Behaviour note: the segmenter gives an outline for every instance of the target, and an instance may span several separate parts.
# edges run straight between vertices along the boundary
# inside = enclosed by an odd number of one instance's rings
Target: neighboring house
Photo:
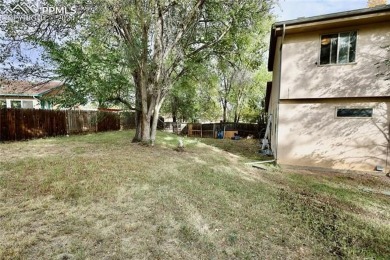
[[[390,59],[390,51],[384,47],[390,45],[390,4],[370,8],[274,23],[271,34],[268,69],[273,72],[273,82],[267,86],[266,102],[271,121],[269,125],[269,140],[272,151],[278,164],[327,167],[338,169],[365,170],[389,170],[390,161],[389,152],[390,94],[390,82],[382,75],[388,73],[389,67],[383,62]]]
[[[58,81],[52,81],[41,83],[33,83],[26,81],[22,81],[4,80],[0,79],[0,108],[13,108],[36,109],[62,109],[58,104],[52,104],[52,97],[63,94],[64,86],[62,82]],[[118,106],[111,106],[108,108],[100,108],[97,102],[93,101],[89,101],[83,105],[76,105],[70,108],[73,110],[94,111],[101,111],[118,112],[124,110]]]
[[[1,80],[0,78],[0,108],[15,108],[38,109],[52,109],[52,104],[44,99],[57,94],[61,91],[61,87],[63,86],[62,82],[56,81],[50,81],[50,82],[34,84],[26,81],[21,81]]]

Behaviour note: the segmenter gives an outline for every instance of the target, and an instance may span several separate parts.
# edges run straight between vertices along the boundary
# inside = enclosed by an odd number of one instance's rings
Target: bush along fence
[[[190,137],[213,138],[233,138],[237,136],[244,137],[252,136],[257,139],[261,133],[266,127],[266,125],[261,123],[260,124],[240,123],[209,123],[205,124],[195,123],[190,123],[182,130],[182,134],[186,134]]]
[[[0,141],[15,141],[46,137],[58,136],[70,134],[76,134],[92,132],[96,132],[120,130],[121,126],[120,114],[111,112],[91,111],[59,110],[48,110],[26,109],[0,109]]]

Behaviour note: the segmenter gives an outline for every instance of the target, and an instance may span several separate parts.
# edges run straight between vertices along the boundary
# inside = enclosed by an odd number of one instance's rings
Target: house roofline
[[[36,98],[41,95],[35,94],[0,94],[0,99],[4,97],[27,97]]]
[[[46,94],[51,92],[55,90],[64,86],[64,83],[62,82],[58,82],[58,86],[56,86],[52,88],[38,94],[36,95],[41,97],[44,96]]]
[[[284,24],[287,26],[294,25],[309,23],[314,22],[318,22],[332,20],[334,19],[345,18],[356,16],[372,14],[385,11],[389,11],[390,9],[390,5],[381,5],[381,6],[359,9],[348,11],[333,13],[328,14],[309,17],[305,17],[294,19],[276,22],[274,25],[275,27],[280,26]]]
[[[274,59],[276,49],[277,37],[280,37],[281,32],[284,25],[287,31],[290,28],[294,28],[296,31],[300,29],[302,32],[305,25],[308,29],[313,30],[312,26],[313,27],[318,28],[318,25],[325,24],[329,27],[336,25],[342,20],[354,17],[368,17],[372,19],[374,18],[378,19],[377,16],[381,15],[383,16],[390,16],[390,5],[383,5],[381,6],[354,10],[350,11],[334,13],[316,16],[305,18],[300,18],[296,19],[277,22],[273,24],[271,28],[270,41],[269,53],[268,66],[268,71],[273,71]],[[385,17],[384,22],[387,18]]]
[[[27,97],[38,98],[42,97],[47,94],[55,90],[64,86],[64,82],[60,81],[51,81],[52,84],[53,83],[59,84],[58,85],[46,90],[41,92],[28,94],[20,93],[0,93],[0,98],[3,97]],[[31,84],[31,86],[35,86],[34,87],[42,85],[49,84],[50,82],[44,82],[46,83],[41,83]]]

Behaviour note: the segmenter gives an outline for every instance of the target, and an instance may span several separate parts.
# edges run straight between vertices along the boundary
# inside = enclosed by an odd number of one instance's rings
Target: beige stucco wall
[[[281,99],[307,98],[344,97],[390,96],[390,89],[388,83],[375,75],[382,70],[387,69],[384,65],[378,70],[378,62],[382,61],[390,56],[388,52],[381,46],[390,45],[390,22],[355,27],[343,28],[338,28],[334,30],[318,31],[306,33],[286,35],[283,46],[283,54],[281,88]],[[343,32],[357,30],[358,33],[356,55],[356,63],[345,65],[334,65],[320,66],[315,63],[319,61],[320,49],[320,36],[323,34]]]
[[[386,162],[389,133],[390,103],[380,102],[357,102],[347,100],[337,103],[331,100],[318,103],[301,103],[287,102],[280,104],[278,159],[278,163],[296,165],[326,167],[340,169],[363,170],[374,171],[376,164],[385,167]],[[336,118],[336,107],[373,107],[373,118]]]

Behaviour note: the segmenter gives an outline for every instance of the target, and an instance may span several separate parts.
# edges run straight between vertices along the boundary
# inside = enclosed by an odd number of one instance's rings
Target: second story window
[[[320,65],[333,64],[343,64],[355,62],[356,44],[357,32],[356,31],[352,32],[348,32],[335,34],[321,35],[321,46],[320,61]]]

